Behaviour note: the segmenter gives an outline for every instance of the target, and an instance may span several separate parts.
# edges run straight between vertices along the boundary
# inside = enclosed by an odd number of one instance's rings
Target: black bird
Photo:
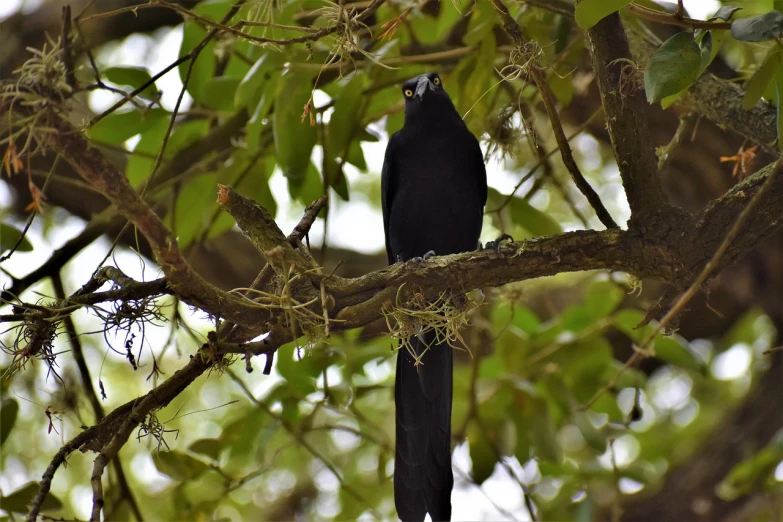
[[[406,81],[401,88],[406,103],[404,127],[390,138],[386,151],[382,174],[382,204],[387,253],[390,264],[400,261],[420,261],[433,253],[443,255],[475,250],[478,244],[487,194],[486,171],[479,142],[462,121],[436,73],[428,73]],[[428,512],[434,521],[450,520],[453,479],[451,464],[451,426],[453,362],[451,348],[446,344],[435,344],[434,333],[428,332],[410,340],[411,345],[421,359],[421,365],[415,365],[413,356],[405,349],[399,349],[395,385],[396,421],[396,444],[394,482],[395,505],[400,518],[405,521],[421,521]]]

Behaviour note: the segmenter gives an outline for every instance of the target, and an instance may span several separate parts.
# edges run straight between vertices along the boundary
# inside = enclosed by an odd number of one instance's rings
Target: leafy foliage
[[[692,84],[699,75],[702,60],[700,48],[689,32],[681,32],[667,40],[650,59],[645,72],[645,85],[648,101],[652,103],[679,92]]]

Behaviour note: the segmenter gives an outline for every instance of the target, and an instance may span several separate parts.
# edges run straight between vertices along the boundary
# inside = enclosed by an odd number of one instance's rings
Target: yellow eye
[[[409,98],[413,96],[413,92],[411,89],[407,89],[404,91],[404,95]]]
[[[439,77],[435,77],[433,81],[434,85],[439,86],[441,82]]]

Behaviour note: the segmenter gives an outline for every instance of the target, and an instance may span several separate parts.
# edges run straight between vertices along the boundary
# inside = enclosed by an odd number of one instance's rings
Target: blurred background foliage
[[[307,204],[325,192],[332,196],[328,216],[317,223],[310,238],[317,259],[343,276],[359,275],[384,266],[379,174],[387,136],[403,125],[402,81],[425,71],[438,71],[458,110],[486,150],[490,188],[483,239],[507,232],[517,240],[602,226],[563,168],[535,87],[503,67],[513,49],[488,1],[386,1],[349,36],[340,31],[307,43],[258,43],[247,37],[286,40],[334,26],[348,7],[366,8],[370,1],[337,4],[323,0],[253,0],[237,4],[228,0],[71,2],[78,92],[69,115],[164,215],[196,269],[223,289],[247,286],[263,263],[215,202],[216,183],[228,184],[270,210],[287,233]],[[666,287],[619,273],[568,274],[486,290],[464,336],[468,348],[455,357],[454,415],[455,519],[531,519],[526,493],[539,520],[647,519],[780,520],[783,515],[783,427],[780,353],[767,351],[780,344],[781,241],[778,234],[720,277],[682,316],[676,334],[655,338],[655,356],[615,380],[618,369],[653,327],[635,328]],[[393,347],[381,323],[333,337],[327,346],[284,346],[270,376],[246,373],[241,363],[199,379],[145,425],[119,453],[126,475],[108,474],[106,518],[178,520],[393,519]],[[142,239],[105,211],[105,201],[63,162],[36,156],[29,179],[4,176],[0,191],[3,250],[15,244],[34,196],[28,183],[45,188],[45,210],[33,223],[21,249],[4,263],[0,279],[6,286],[69,247],[57,269],[68,295],[82,285],[105,256],[132,277],[151,279],[159,274]],[[61,445],[97,419],[65,334],[55,340],[58,366],[31,365],[2,379],[0,507],[11,520],[25,512],[43,470]],[[629,214],[604,125],[582,32],[575,26],[571,2],[507,2],[528,37],[536,42],[578,163],[616,220],[624,224]],[[105,412],[145,392],[178,369],[205,339],[210,323],[172,298],[160,300],[161,320],[125,329],[109,328],[91,311],[76,312],[74,319],[90,377]],[[673,202],[695,212],[737,181],[730,157],[746,146],[741,139],[703,120],[661,176]],[[4,4],[0,74],[5,79],[60,30],[60,0],[19,0]],[[89,518],[91,455],[76,452],[56,475],[46,514],[68,518]],[[747,44],[725,36],[709,72],[741,83],[753,76],[773,44]],[[678,126],[677,112],[650,106],[653,140],[665,146]],[[627,24],[658,44],[677,30],[622,15]],[[20,296],[29,301],[58,293],[49,279],[39,276]],[[739,17],[776,9],[772,0],[743,0]],[[721,6],[718,2],[689,1],[692,15],[706,18]],[[203,43],[217,22],[234,29]],[[150,83],[156,79],[129,102],[126,94]],[[8,368],[12,354],[2,353],[0,365]],[[196,51],[161,77],[163,69]]]

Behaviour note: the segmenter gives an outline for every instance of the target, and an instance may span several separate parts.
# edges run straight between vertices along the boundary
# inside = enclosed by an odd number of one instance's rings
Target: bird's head
[[[413,78],[403,83],[402,92],[405,100],[406,122],[421,115],[433,111],[437,111],[441,113],[445,110],[456,113],[454,106],[443,87],[442,81],[437,73],[431,72]]]

